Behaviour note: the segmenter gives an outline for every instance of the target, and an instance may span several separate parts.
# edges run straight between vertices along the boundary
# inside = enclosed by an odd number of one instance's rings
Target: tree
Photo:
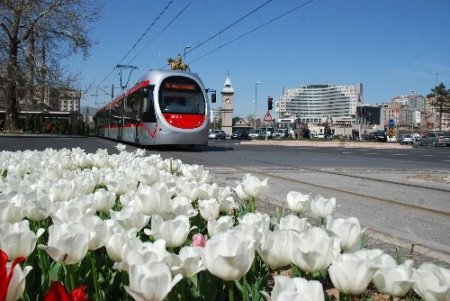
[[[5,130],[12,132],[18,130],[18,89],[20,79],[26,79],[24,86],[31,90],[34,82],[34,78],[37,74],[41,87],[49,75],[49,71],[58,66],[58,59],[80,52],[86,57],[92,45],[87,33],[87,25],[98,19],[101,9],[97,1],[83,0],[1,0],[0,5],[0,49],[0,59],[2,58],[0,69],[0,73],[4,73],[6,80],[2,86],[2,93],[5,100]]]
[[[444,83],[441,82],[440,84],[435,87],[431,89],[432,93],[428,94],[427,97],[431,101],[431,105],[434,107],[438,108],[439,116],[439,130],[442,130],[442,123],[443,113],[450,113],[450,90],[445,87]]]

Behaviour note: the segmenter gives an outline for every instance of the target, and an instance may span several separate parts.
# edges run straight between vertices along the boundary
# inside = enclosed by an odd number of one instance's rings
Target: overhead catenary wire
[[[239,18],[230,24],[211,36],[206,39],[195,46],[192,47],[185,53],[188,54],[194,51],[221,34],[232,27],[239,23],[259,10],[274,0],[268,0],[263,3],[244,15]],[[167,66],[168,65],[165,65],[160,67],[161,69]]]
[[[168,27],[174,23],[174,21],[180,17],[193,2],[195,0],[192,0],[182,8],[167,25],[151,40],[143,47],[139,53],[138,53],[128,62],[129,64],[133,62],[138,56],[142,54],[146,47],[152,44],[160,35],[166,31]]]
[[[190,49],[186,54],[190,53],[208,42],[221,34],[235,25],[239,23],[259,10],[274,0],[267,0],[267,1],[263,3],[257,7],[241,17],[232,23],[216,33],[202,42],[191,48]]]
[[[158,15],[153,21],[146,29],[143,33],[133,45],[122,58],[115,66],[120,65],[126,58],[136,47],[142,40],[161,17],[168,9],[170,6],[175,0],[169,0],[169,1],[166,6],[162,9]],[[111,71],[97,86],[98,87],[106,81],[116,69],[116,67],[114,67]]]
[[[309,4],[313,2],[315,0],[309,0],[305,2],[304,2],[299,5],[264,23],[242,34],[231,40],[220,45],[215,48],[196,58],[188,62],[190,64],[199,60],[211,54],[224,47],[229,45],[246,36],[272,23],[283,17],[287,16],[288,15],[299,9],[304,7]]]

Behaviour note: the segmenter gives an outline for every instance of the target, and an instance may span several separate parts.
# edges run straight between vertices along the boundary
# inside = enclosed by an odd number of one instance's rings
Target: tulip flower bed
[[[118,144],[119,154],[110,154],[100,148],[96,153],[85,153],[82,149],[11,152],[0,152],[0,300],[268,300],[328,300],[333,298],[324,291],[332,288],[342,300],[350,300],[355,297],[370,300],[369,286],[386,296],[415,300],[450,300],[450,269],[426,262],[415,268],[413,261],[396,262],[393,257],[377,249],[365,249],[361,242],[362,230],[357,218],[333,219],[336,200],[292,191],[286,194],[286,204],[292,214],[271,216],[257,211],[257,202],[268,188],[268,181],[247,174],[235,187],[222,187],[209,181],[209,173],[203,166],[187,165],[176,159],[163,159],[158,155],[146,155],[144,150],[127,152],[124,145]],[[303,216],[307,213],[319,218],[323,223],[315,227]]]

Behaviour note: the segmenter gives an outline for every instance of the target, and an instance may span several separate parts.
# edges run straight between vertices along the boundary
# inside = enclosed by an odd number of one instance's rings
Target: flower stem
[[[350,301],[352,300],[352,296],[347,294],[345,294],[341,292],[339,294],[339,300],[342,301]]]
[[[76,288],[77,283],[76,279],[76,275],[75,266],[74,264],[70,265],[66,265],[66,268],[68,275],[70,283],[70,286],[69,291],[71,291]]]
[[[227,282],[228,288],[228,295],[229,293],[228,300],[230,301],[234,301],[234,285],[233,281],[229,281]]]
[[[94,287],[94,292],[95,296],[94,300],[101,301],[102,301],[102,296],[99,289],[98,280],[98,276],[96,266],[96,259],[95,255],[93,251],[90,252],[91,269],[92,276],[92,280]]]
[[[247,301],[248,292],[247,294],[248,287],[248,284],[246,275],[244,275],[243,278],[243,301]]]
[[[295,264],[291,264],[291,278],[293,278],[297,277],[298,270],[296,265]]]

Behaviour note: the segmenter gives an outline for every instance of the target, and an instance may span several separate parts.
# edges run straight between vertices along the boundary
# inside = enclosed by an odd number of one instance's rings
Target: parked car
[[[414,143],[414,139],[411,135],[405,134],[399,136],[398,141],[401,144],[412,144]]]
[[[272,135],[273,138],[276,139],[282,139],[288,137],[288,129],[286,128],[277,128],[279,129],[275,129],[274,133]]]
[[[443,145],[450,146],[450,133],[447,131],[429,131],[423,135],[420,141],[420,145],[426,145],[439,146]]]
[[[224,131],[220,130],[212,130],[207,138],[216,140],[223,139],[221,140],[226,139],[226,133]]]
[[[369,140],[380,142],[387,142],[387,136],[385,132],[383,131],[376,131],[368,134],[367,139],[367,140],[371,141]]]
[[[250,139],[258,139],[262,137],[263,137],[263,135],[261,131],[262,130],[256,129],[252,129],[249,133],[249,135],[248,135]]]
[[[249,136],[249,132],[246,130],[237,130],[231,135],[231,139],[244,140],[250,139]]]
[[[316,133],[314,136],[314,138],[321,139],[325,139],[325,134],[323,133]]]

